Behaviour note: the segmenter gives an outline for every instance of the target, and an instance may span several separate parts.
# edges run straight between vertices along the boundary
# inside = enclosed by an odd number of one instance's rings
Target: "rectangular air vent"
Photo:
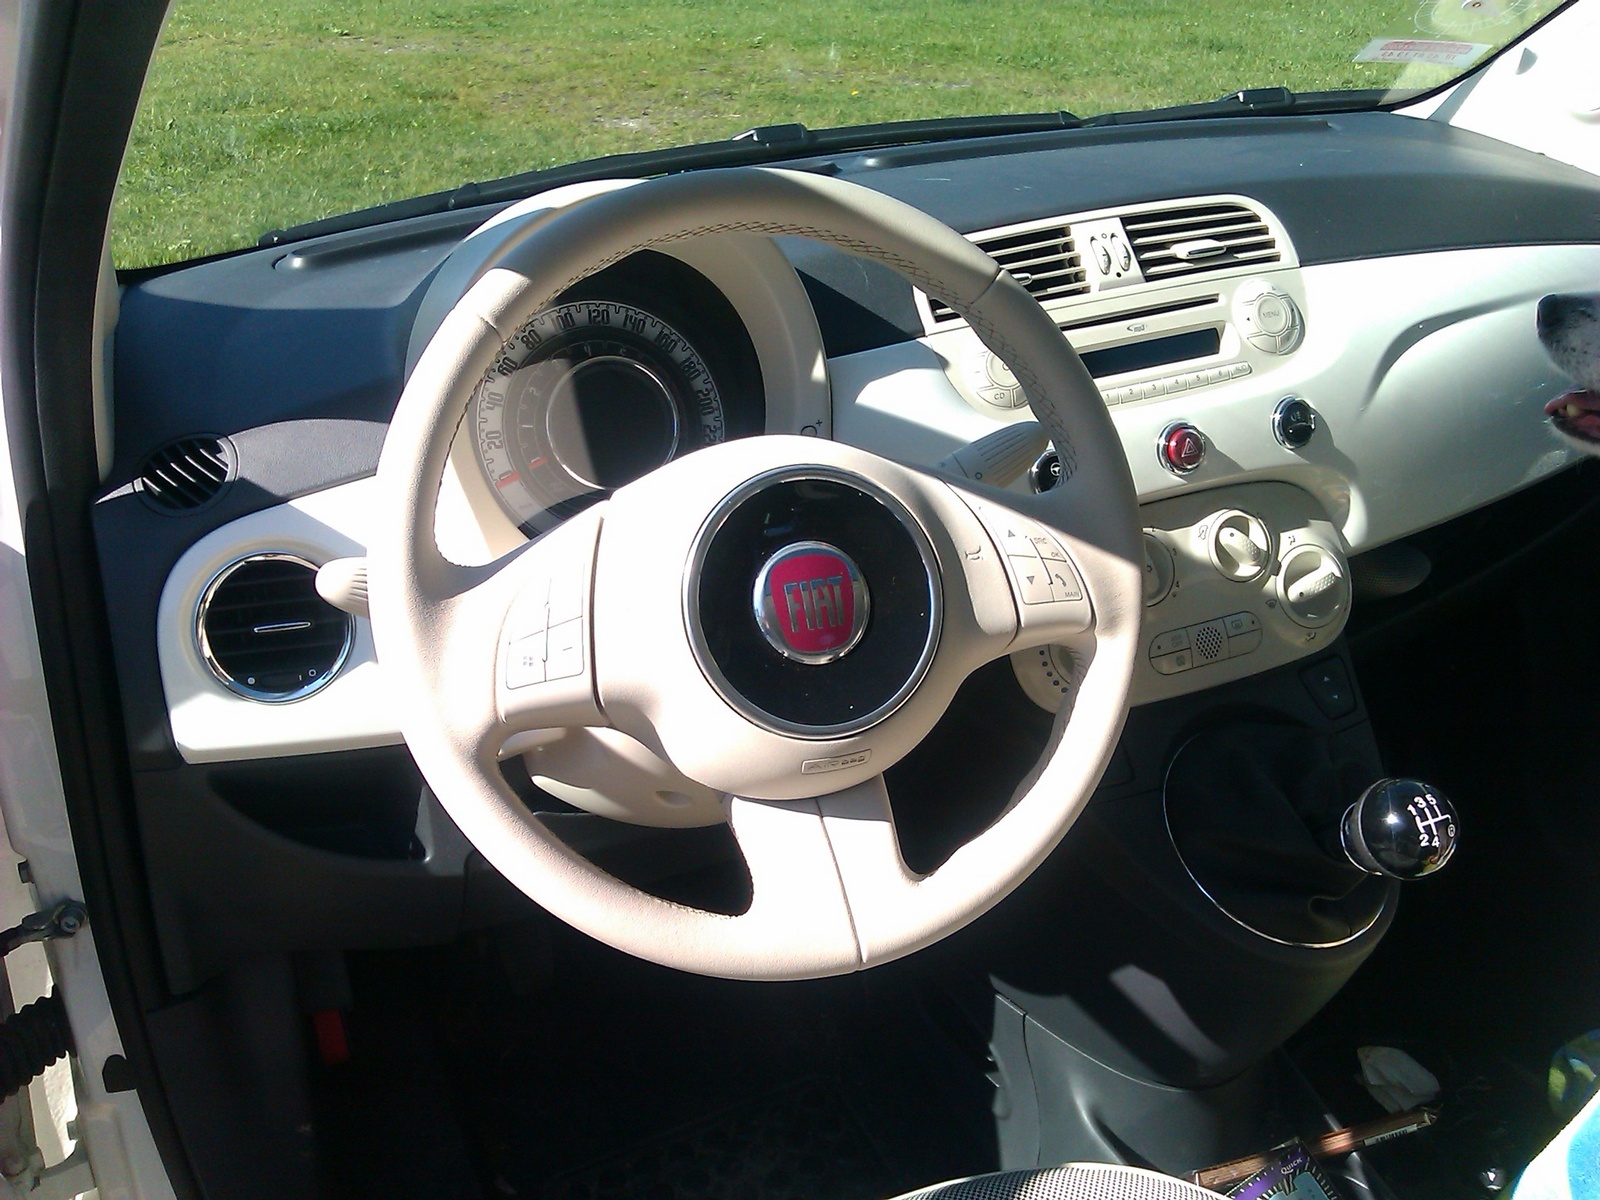
[[[1182,277],[1243,265],[1266,265],[1281,261],[1276,239],[1262,216],[1241,203],[1219,202],[1179,208],[1171,208],[1124,215],[1122,221],[1145,280],[1152,281]]]
[[[1025,232],[973,237],[975,244],[989,254],[1041,303],[1088,293],[1089,287],[1083,266],[1068,226],[1058,224]],[[930,296],[929,305],[933,321],[937,325],[961,319],[947,304]]]

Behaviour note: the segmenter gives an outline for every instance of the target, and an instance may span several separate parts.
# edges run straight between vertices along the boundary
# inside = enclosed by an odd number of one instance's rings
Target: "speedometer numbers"
[[[516,522],[533,532],[548,528],[603,495],[692,450],[723,441],[727,434],[723,397],[704,359],[683,334],[644,309],[612,301],[594,300],[562,304],[535,315],[506,348],[475,393],[469,414],[478,460],[491,489]]]

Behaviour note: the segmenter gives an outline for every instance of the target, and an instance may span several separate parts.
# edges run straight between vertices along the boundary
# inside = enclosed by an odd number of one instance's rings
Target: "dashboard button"
[[[1318,427],[1318,416],[1310,404],[1299,396],[1287,396],[1280,401],[1272,415],[1271,426],[1276,440],[1286,448],[1293,450],[1301,449],[1310,442]]]
[[[1187,629],[1180,628],[1157,636],[1151,643],[1148,654],[1152,659],[1191,648]]]
[[[1324,715],[1331,719],[1338,719],[1349,715],[1354,712],[1357,706],[1354,690],[1343,662],[1337,658],[1330,658],[1301,671],[1302,682]]]
[[[1259,647],[1263,639],[1263,635],[1260,629],[1235,635],[1230,633],[1227,644],[1229,658],[1238,657],[1251,653]]]
[[[1098,239],[1091,239],[1091,249],[1096,257],[1102,275],[1109,275],[1112,270],[1113,261],[1111,252],[1103,242]]]
[[[1175,564],[1171,551],[1148,530],[1144,535],[1143,594],[1146,607],[1154,606],[1164,600],[1171,591],[1175,575]]]
[[[1152,659],[1152,666],[1160,673],[1164,675],[1172,675],[1189,670],[1193,665],[1192,657],[1188,651],[1183,651]]]
[[[1254,614],[1247,612],[1238,612],[1224,618],[1224,623],[1230,639],[1248,633],[1257,631],[1261,628],[1259,620]]]
[[[1205,457],[1206,448],[1203,436],[1197,428],[1185,422],[1179,422],[1168,426],[1161,434],[1158,444],[1158,456],[1161,463],[1167,470],[1180,475],[1190,473],[1200,466]]]
[[[1029,605],[1050,603],[1053,599],[1050,578],[1043,563],[1036,557],[1011,556],[1008,560],[1023,603]]]

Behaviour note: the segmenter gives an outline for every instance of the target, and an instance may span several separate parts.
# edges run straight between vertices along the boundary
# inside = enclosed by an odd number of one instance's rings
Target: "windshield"
[[[154,58],[113,211],[112,253],[119,268],[162,264],[255,244],[263,232],[412,196],[603,155],[727,139],[750,127],[800,122],[814,129],[910,119],[1067,110],[1080,115],[1200,102],[1244,88],[1372,91],[1371,103],[1437,87],[1468,71],[1561,5],[1555,0],[1292,0],[1251,6],[1232,0],[817,0],[768,4],[754,0],[358,0],[335,6],[316,0],[177,0]]]

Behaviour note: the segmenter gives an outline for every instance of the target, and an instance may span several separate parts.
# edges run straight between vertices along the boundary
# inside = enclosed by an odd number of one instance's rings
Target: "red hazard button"
[[[1203,436],[1198,429],[1188,423],[1175,423],[1164,430],[1158,443],[1159,458],[1165,468],[1177,474],[1189,474],[1203,462],[1206,452],[1206,444]]]

